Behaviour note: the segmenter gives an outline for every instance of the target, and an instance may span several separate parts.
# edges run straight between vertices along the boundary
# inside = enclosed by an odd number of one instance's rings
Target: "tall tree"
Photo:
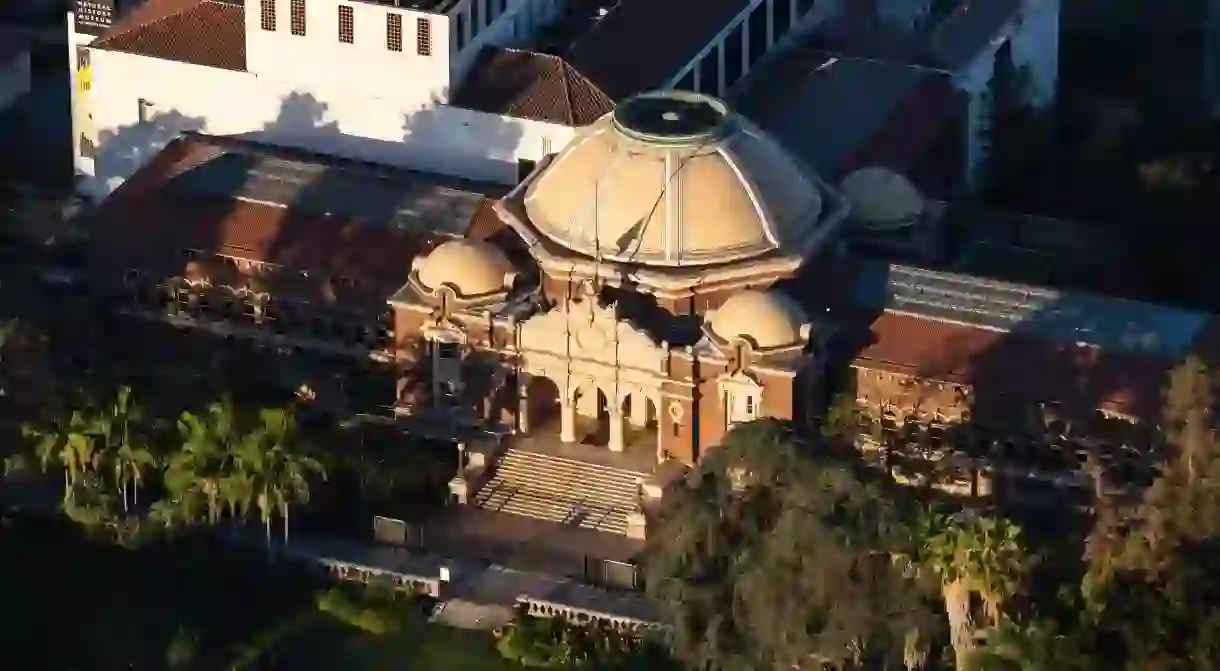
[[[321,463],[309,454],[304,440],[298,435],[296,421],[291,411],[283,408],[267,408],[259,413],[259,425],[252,434],[252,439],[242,443],[237,454],[239,468],[248,477],[269,545],[273,515],[279,514],[283,524],[283,539],[286,544],[289,538],[290,510],[293,505],[308,502],[310,497],[310,479],[325,478],[327,473]]]
[[[1151,486],[1136,498],[1100,497],[1087,551],[1088,569],[1082,590],[1098,636],[1115,641],[1125,669],[1206,670],[1220,665],[1220,615],[1213,606],[1220,600],[1220,442],[1216,439],[1213,412],[1216,374],[1202,361],[1192,358],[1182,363],[1171,375],[1165,397],[1165,429],[1171,448]]]
[[[958,669],[965,669],[974,651],[979,632],[974,604],[981,601],[986,626],[997,627],[1001,624],[1004,604],[1015,595],[1028,566],[1028,559],[1021,542],[1021,531],[1016,525],[1003,519],[968,511],[949,515],[927,508],[914,523],[908,558],[913,568],[936,580],[942,598]]]
[[[191,519],[202,509],[206,513],[207,521],[213,524],[218,522],[225,508],[224,486],[234,473],[238,444],[249,436],[242,431],[237,412],[230,398],[226,397],[207,406],[202,415],[184,411],[178,421],[178,429],[182,442],[182,448],[168,459],[164,475],[164,481],[184,518]]]
[[[855,453],[800,440],[789,423],[768,419],[735,426],[719,447],[709,452],[668,506],[646,554],[644,565],[648,590],[669,606],[676,653],[691,666],[724,670],[770,668],[797,669],[846,668],[867,663],[873,668],[915,667],[933,621],[920,596],[889,559],[900,536],[901,523],[887,490],[888,481],[857,465]]]

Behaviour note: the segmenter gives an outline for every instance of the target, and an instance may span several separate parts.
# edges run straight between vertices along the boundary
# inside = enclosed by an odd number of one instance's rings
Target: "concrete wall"
[[[91,48],[92,89],[83,107],[78,90],[77,119],[91,117],[97,159],[79,159],[80,170],[87,176],[83,188],[94,198],[109,193],[183,130],[239,136],[321,153],[508,184],[516,182],[518,158],[536,161],[566,145],[575,131],[566,126],[499,116],[436,104],[422,107],[398,100],[352,91],[270,80],[249,72],[235,72]],[[403,88],[410,88],[410,79],[403,79]]]
[[[261,0],[246,2],[246,35],[247,69],[273,88],[294,88],[304,85],[323,90],[374,97],[408,107],[420,107],[435,101],[446,102],[450,86],[450,18],[439,14],[387,7],[363,2],[337,2],[333,0],[306,0],[306,36],[291,34],[290,0],[276,0],[276,32],[263,31],[261,27]],[[389,51],[386,40],[388,13],[401,16],[403,51]],[[352,8],[354,43],[340,43],[338,32],[338,12],[340,7]],[[430,52],[421,55],[417,50],[418,22],[422,20],[428,27]]]

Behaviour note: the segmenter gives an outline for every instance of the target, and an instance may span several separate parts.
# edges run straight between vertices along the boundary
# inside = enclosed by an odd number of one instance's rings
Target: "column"
[[[565,398],[561,401],[560,410],[561,421],[560,434],[560,441],[567,443],[572,443],[576,442],[575,428],[576,428],[576,410],[574,402],[571,399]]]
[[[620,407],[612,407],[609,416],[609,437],[608,446],[611,452],[623,452],[625,448],[624,433],[624,418],[623,413]]]
[[[520,389],[519,394],[517,412],[517,428],[520,433],[528,433],[530,429],[529,422],[529,400],[527,391],[524,389]]]
[[[647,397],[639,393],[635,393],[630,396],[630,422],[635,427],[642,428],[646,426],[648,415],[648,405],[650,401]]]

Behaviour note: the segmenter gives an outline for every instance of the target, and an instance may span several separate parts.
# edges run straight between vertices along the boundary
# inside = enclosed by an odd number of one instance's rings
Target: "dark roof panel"
[[[567,61],[614,100],[619,100],[634,94],[662,87],[712,41],[714,37],[749,6],[752,0],[702,0],[693,4],[686,0],[621,0],[588,33],[576,40],[566,55]]]

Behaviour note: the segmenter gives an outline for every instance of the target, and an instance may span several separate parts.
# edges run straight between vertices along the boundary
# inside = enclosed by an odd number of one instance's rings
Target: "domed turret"
[[[787,247],[799,246],[819,224],[823,203],[817,179],[759,128],[729,111],[722,101],[691,92],[667,91],[637,95],[621,103],[616,110],[583,130],[526,189],[523,208],[534,229],[561,246],[585,256],[644,266],[700,266],[746,259]]]
[[[878,230],[908,227],[917,222],[925,207],[925,200],[917,188],[904,176],[887,168],[874,166],[855,170],[843,180],[840,186],[841,194],[851,203],[851,221],[866,228]]]
[[[760,349],[770,349],[803,345],[808,338],[808,325],[807,318],[800,306],[787,297],[778,293],[753,290],[745,290],[733,295],[709,315],[705,328],[716,339],[726,343],[743,337]]]
[[[418,283],[425,289],[433,292],[445,285],[453,287],[460,297],[476,297],[504,291],[511,282],[513,271],[511,263],[500,249],[488,243],[472,239],[455,239],[442,244],[414,263]]]

